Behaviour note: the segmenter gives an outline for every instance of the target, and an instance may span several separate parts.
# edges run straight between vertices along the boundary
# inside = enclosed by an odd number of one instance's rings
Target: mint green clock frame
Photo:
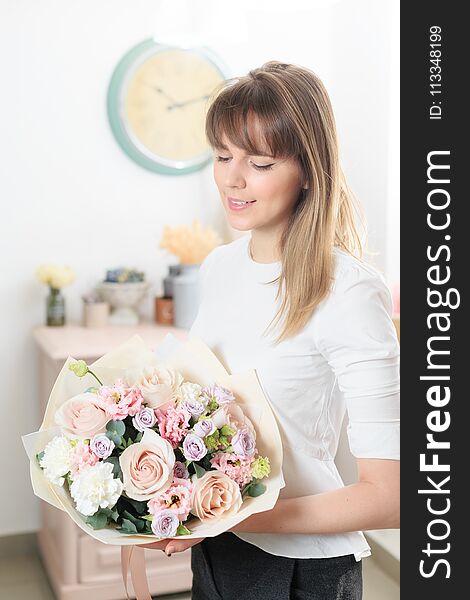
[[[150,56],[155,53],[176,48],[156,43],[153,39],[147,39],[130,49],[118,63],[111,77],[107,94],[107,111],[109,123],[114,137],[127,156],[142,167],[153,172],[166,175],[183,175],[199,171],[211,162],[211,151],[187,161],[172,161],[167,158],[146,155],[134,144],[126,129],[124,121],[121,115],[121,106],[124,82],[134,68],[139,64],[143,56]],[[221,59],[207,47],[198,47],[189,49],[177,48],[183,51],[196,54],[209,61],[220,74],[223,79],[228,78],[228,69]]]

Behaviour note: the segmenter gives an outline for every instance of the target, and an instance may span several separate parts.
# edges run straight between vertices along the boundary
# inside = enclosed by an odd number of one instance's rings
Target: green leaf
[[[176,534],[177,535],[190,535],[192,532],[186,528],[183,524],[180,524],[177,529]]]
[[[150,522],[152,522],[154,517],[154,516],[150,514],[151,515],[148,515],[142,516],[142,519],[144,519]]]
[[[249,486],[248,491],[248,495],[252,497],[256,497],[261,495],[266,491],[266,487],[264,484],[260,483],[256,483]]]
[[[127,497],[124,499],[128,502],[127,503],[131,505],[139,516],[141,516],[147,513],[148,511],[147,501],[138,501]]]
[[[122,515],[125,518],[132,522],[135,526],[138,532],[144,531],[145,527],[145,523],[143,520],[136,517],[127,511],[124,511]]]
[[[38,463],[39,464],[43,457],[45,453],[43,450],[42,452],[41,452],[37,454],[36,455],[36,456]]]
[[[103,529],[107,524],[108,517],[103,512],[99,511],[91,516],[87,517],[86,523],[90,525],[94,530]]]
[[[125,430],[125,424],[120,420],[112,420],[108,422],[106,426],[107,432],[116,434],[120,437],[124,436]]]
[[[116,478],[117,477],[123,481],[123,476],[119,461],[119,458],[115,456],[111,456],[106,459],[102,462],[108,462],[113,464],[113,474]]]
[[[118,511],[116,509],[102,508],[98,512],[106,515],[109,520],[109,518],[111,519],[115,522],[117,522],[119,515]]]
[[[118,447],[120,446],[122,441],[122,437],[113,431],[109,432],[107,430],[106,435],[110,440],[114,442],[115,446]]]
[[[139,432],[136,437],[135,442],[137,443],[141,441],[143,436],[143,432]]]
[[[122,527],[118,530],[123,533],[138,533],[136,526],[131,521],[127,519],[123,519],[122,522]]]
[[[193,463],[195,468],[195,471],[198,479],[204,476],[207,471],[202,468],[201,466],[196,463]]]

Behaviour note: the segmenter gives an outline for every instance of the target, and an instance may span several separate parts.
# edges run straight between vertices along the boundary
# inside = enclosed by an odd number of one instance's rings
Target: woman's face
[[[273,158],[268,155],[248,155],[241,149],[231,144],[224,138],[224,147],[215,149],[214,178],[230,224],[235,230],[256,230],[275,231],[282,230],[298,198],[302,188],[301,171],[297,162],[292,159]]]

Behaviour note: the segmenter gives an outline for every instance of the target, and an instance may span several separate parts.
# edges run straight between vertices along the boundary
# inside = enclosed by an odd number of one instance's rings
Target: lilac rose
[[[235,397],[230,390],[221,386],[215,384],[212,386],[207,386],[203,388],[201,394],[209,403],[214,397],[220,406],[221,405],[226,404],[235,400]]]
[[[182,407],[188,411],[191,415],[197,417],[201,415],[205,410],[204,404],[197,400],[190,398],[192,399],[187,399],[182,403]]]
[[[112,453],[115,447],[114,442],[108,438],[106,434],[102,433],[103,434],[98,434],[93,437],[90,443],[90,449],[97,457],[101,459],[105,459],[109,457]]]
[[[207,448],[202,438],[194,434],[189,433],[185,438],[183,444],[183,453],[186,459],[193,461],[197,461],[203,458],[207,453]]]
[[[173,469],[174,475],[176,478],[183,479],[188,479],[189,477],[189,472],[184,464],[180,461],[175,461],[174,467]]]
[[[248,457],[252,457],[256,451],[255,444],[255,440],[251,432],[247,429],[241,429],[232,437],[231,444],[235,453],[241,454]]]
[[[132,418],[132,422],[136,430],[143,432],[148,428],[152,427],[156,424],[157,420],[155,413],[153,409],[148,407],[144,407]]]
[[[178,516],[175,511],[169,509],[165,509],[154,514],[151,526],[153,533],[159,537],[173,537],[175,536],[180,523]]]
[[[194,434],[202,438],[206,436],[211,435],[216,429],[214,422],[210,419],[204,419],[199,421],[195,424],[193,428]]]

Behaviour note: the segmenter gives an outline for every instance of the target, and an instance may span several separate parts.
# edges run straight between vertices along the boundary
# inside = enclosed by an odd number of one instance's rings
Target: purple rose
[[[186,468],[186,467],[183,463],[179,461],[175,461],[174,467],[173,469],[174,475],[176,478],[183,479],[188,479],[189,477],[189,472]]]
[[[94,436],[90,443],[90,449],[97,457],[101,459],[105,459],[109,457],[112,453],[115,446],[114,442],[108,438],[106,434],[102,433]]]
[[[132,423],[137,431],[144,432],[146,428],[150,428],[154,426],[157,421],[154,410],[148,407],[144,407],[132,418]]]
[[[175,511],[169,509],[165,509],[154,514],[151,527],[154,534],[159,537],[175,537],[180,522],[178,516]]]
[[[202,438],[194,434],[189,433],[185,438],[183,444],[183,454],[187,460],[196,461],[202,459],[207,453],[207,448]]]
[[[250,431],[246,429],[241,429],[236,432],[231,441],[231,444],[235,452],[236,453],[241,454],[245,456],[252,457],[255,453],[256,450],[255,445],[255,440],[252,435]]]
[[[235,400],[235,397],[230,390],[221,386],[215,384],[212,386],[207,386],[203,388],[201,394],[209,403],[214,397],[219,405],[223,405]]]
[[[182,407],[188,411],[191,415],[197,417],[201,415],[205,411],[205,407],[202,403],[197,400],[193,399],[187,399],[182,403]]]
[[[194,434],[202,438],[206,436],[211,435],[216,429],[214,422],[210,419],[204,419],[199,421],[195,424],[193,428]]]

